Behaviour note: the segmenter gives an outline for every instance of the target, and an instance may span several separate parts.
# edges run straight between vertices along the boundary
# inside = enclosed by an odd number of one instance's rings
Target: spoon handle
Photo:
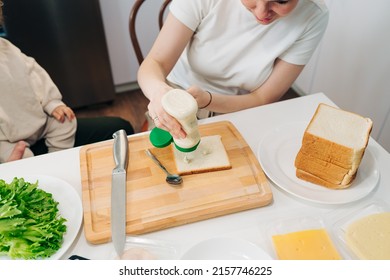
[[[149,149],[146,149],[145,151],[148,156],[163,170],[164,170],[164,171],[167,175],[171,175],[170,174],[167,170],[161,163],[151,152]]]

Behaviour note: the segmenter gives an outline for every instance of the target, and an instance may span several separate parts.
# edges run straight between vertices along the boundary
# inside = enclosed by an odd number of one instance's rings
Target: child
[[[34,155],[28,147],[32,145],[44,137],[49,152],[52,152],[73,147],[74,143],[77,124],[74,112],[61,101],[62,97],[58,89],[44,69],[39,66],[33,58],[25,56],[21,51],[6,39],[0,38],[0,96],[1,100],[0,107],[0,161],[5,161],[10,155],[14,147],[19,140],[23,140],[28,144],[23,157],[30,157]]]
[[[73,111],[62,100],[62,95],[46,71],[32,58],[25,55],[14,45],[4,38],[0,38],[0,159],[0,163],[8,161],[10,157],[14,159],[13,152],[20,141],[24,141],[26,146],[22,158],[29,157],[47,152],[52,152],[104,140],[111,139],[114,132],[120,129],[124,129],[128,135],[135,133],[130,123],[120,118],[114,117],[87,118],[77,120]],[[0,0],[0,26],[2,22],[2,5]]]

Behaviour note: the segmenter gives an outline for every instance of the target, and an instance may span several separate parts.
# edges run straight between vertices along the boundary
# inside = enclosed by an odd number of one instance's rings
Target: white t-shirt
[[[185,89],[194,84],[208,91],[232,95],[250,92],[262,85],[272,72],[275,59],[279,58],[292,64],[305,65],[309,60],[322,37],[328,23],[328,11],[322,0],[300,0],[294,10],[288,15],[268,25],[262,25],[257,22],[253,14],[247,10],[240,0],[173,0],[170,6],[170,11],[175,17],[189,28],[194,31],[194,36],[168,77],[168,81]]]

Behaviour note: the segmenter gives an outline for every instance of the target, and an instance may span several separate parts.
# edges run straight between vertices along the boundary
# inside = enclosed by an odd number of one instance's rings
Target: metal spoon
[[[167,170],[155,156],[151,153],[149,149],[146,149],[146,153],[161,169],[167,174],[166,181],[168,183],[174,185],[178,185],[182,183],[182,178],[180,175],[174,174],[169,173]]]

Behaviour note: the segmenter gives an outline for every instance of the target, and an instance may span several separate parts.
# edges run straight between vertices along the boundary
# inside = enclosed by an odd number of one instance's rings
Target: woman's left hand
[[[188,92],[194,97],[197,102],[198,106],[198,108],[203,108],[207,107],[208,104],[209,106],[210,98],[210,94],[206,91],[202,89],[197,86],[192,86],[188,88],[187,91]]]

